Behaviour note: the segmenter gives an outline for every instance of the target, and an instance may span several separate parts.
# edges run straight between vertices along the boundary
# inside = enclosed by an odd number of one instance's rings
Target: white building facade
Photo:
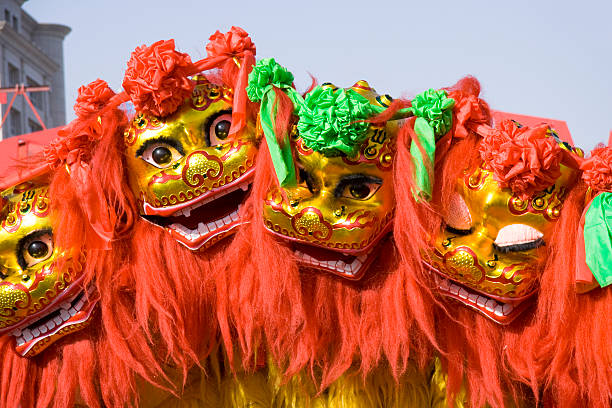
[[[27,0],[0,0],[0,88],[9,88],[17,85],[34,86],[50,85],[50,92],[29,92],[29,97],[47,128],[51,128],[64,125],[66,120],[63,50],[63,42],[66,35],[70,32],[70,28],[64,25],[39,23],[20,7]],[[41,130],[43,129],[23,96],[17,95],[6,121],[0,129],[0,139]],[[0,105],[1,120],[13,95],[11,92],[7,97],[7,104]]]

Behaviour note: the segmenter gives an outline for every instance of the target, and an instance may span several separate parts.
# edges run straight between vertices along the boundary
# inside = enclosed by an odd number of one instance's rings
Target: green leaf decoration
[[[426,201],[430,201],[432,194],[432,182],[428,168],[432,170],[435,157],[435,139],[434,130],[424,118],[417,117],[414,125],[414,129],[418,139],[418,143],[421,148],[417,145],[417,140],[412,140],[410,150],[415,170],[414,181],[415,185],[413,193],[413,196],[418,203],[422,199]],[[428,162],[430,166],[426,166]]]
[[[299,112],[300,117],[297,127],[306,146],[327,156],[336,156],[343,154],[350,156],[356,154],[361,144],[367,137],[367,131],[370,125],[368,122],[362,122],[378,113],[370,103],[368,99],[351,89],[343,89],[323,88],[318,86],[307,95],[304,103]]]
[[[430,89],[414,97],[412,101],[412,105],[411,109],[415,116],[425,119],[433,129],[437,139],[448,132],[452,126],[452,110],[455,105],[455,101],[451,98],[448,98],[446,91]]]
[[[290,145],[287,141],[281,146],[275,133],[275,126],[277,114],[275,88],[283,90],[290,98],[294,106],[294,111],[297,111],[302,103],[301,96],[293,89],[292,84],[294,79],[293,74],[276,62],[273,58],[260,60],[254,67],[249,76],[249,81],[246,89],[247,95],[251,101],[256,102],[260,101],[260,113],[259,118],[266,140],[277,178],[281,187],[290,186],[297,184],[294,164]]]
[[[253,68],[249,76],[249,80],[246,89],[247,95],[251,101],[256,102],[261,101],[266,93],[274,87],[282,89],[291,88],[294,78],[293,74],[279,64],[272,58],[267,58],[259,61]]]
[[[601,287],[604,287],[612,284],[612,193],[608,192],[603,192],[595,197],[590,204],[585,216],[584,233],[586,262]]]

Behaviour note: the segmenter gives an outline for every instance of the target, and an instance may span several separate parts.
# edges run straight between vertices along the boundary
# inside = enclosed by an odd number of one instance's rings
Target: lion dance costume
[[[128,62],[122,92],[116,93],[99,79],[79,89],[74,119],[44,151],[2,178],[0,224],[0,345],[3,355],[0,382],[0,405],[4,407],[221,407],[448,407],[610,406],[612,394],[610,343],[611,271],[612,147],[597,147],[589,155],[561,140],[549,124],[528,126],[509,119],[493,123],[489,105],[479,97],[480,83],[468,76],[449,88],[426,90],[409,101],[378,93],[363,79],[346,88],[314,82],[303,95],[294,88],[292,74],[272,59],[255,60],[255,45],[243,30],[234,26],[228,33],[213,33],[200,62],[176,50],[172,39],[136,48]]]

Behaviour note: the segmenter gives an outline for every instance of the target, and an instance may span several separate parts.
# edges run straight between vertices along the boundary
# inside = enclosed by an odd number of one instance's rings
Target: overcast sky
[[[234,24],[248,31],[256,45],[258,58],[274,57],[294,73],[298,88],[306,88],[310,72],[322,82],[332,82],[345,88],[360,79],[366,79],[378,92],[399,96],[411,96],[428,88],[448,86],[466,74],[472,74],[481,81],[484,97],[494,109],[567,121],[576,145],[590,150],[597,142],[607,142],[612,125],[612,0],[588,1],[479,1],[336,1],[332,0],[284,1],[106,0],[102,1],[48,0],[28,0],[23,7],[39,22],[60,23],[71,27],[72,31],[65,40],[65,70],[69,120],[74,117],[71,109],[78,87],[100,77],[116,89],[120,88],[126,63],[134,47],[163,39],[174,38],[180,50],[189,53],[194,60],[205,57],[205,43],[215,30],[227,31]]]

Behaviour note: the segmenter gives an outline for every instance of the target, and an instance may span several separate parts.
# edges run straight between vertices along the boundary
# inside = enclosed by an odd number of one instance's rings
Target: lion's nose
[[[447,258],[446,262],[459,278],[470,283],[478,283],[483,279],[484,273],[473,253],[470,251],[463,249],[459,249],[451,256]]]
[[[312,207],[308,207],[294,217],[293,222],[294,228],[298,234],[303,236],[305,235],[312,236],[319,240],[328,240],[332,233],[332,226],[324,219],[320,210]]]

